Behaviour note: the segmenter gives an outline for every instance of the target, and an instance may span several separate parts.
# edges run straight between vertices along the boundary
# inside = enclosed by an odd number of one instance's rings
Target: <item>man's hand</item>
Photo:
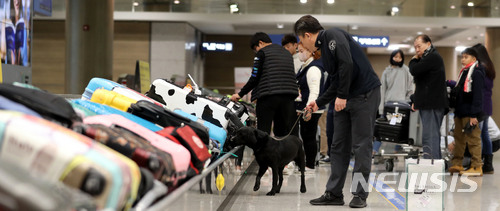
[[[318,110],[319,108],[317,105],[315,101],[313,101],[307,105],[306,108],[306,109],[310,110],[308,109],[312,109],[312,112],[314,112]]]
[[[337,97],[335,101],[335,111],[339,112],[339,111],[343,110],[346,106],[346,99],[342,99]]]
[[[240,99],[242,98],[236,93],[232,95],[230,99],[235,102],[236,102]]]
[[[416,111],[419,110],[414,108],[414,104],[411,105],[411,109],[412,111]]]
[[[478,119],[476,118],[470,118],[470,125],[473,126],[477,125],[478,123]]]

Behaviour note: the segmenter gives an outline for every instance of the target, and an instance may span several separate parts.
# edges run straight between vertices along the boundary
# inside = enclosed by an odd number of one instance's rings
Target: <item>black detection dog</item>
[[[301,174],[301,181],[300,192],[305,194],[306,190],[304,173],[305,167],[305,155],[302,142],[297,136],[291,135],[288,136],[282,140],[278,140],[268,135],[267,133],[251,127],[243,127],[237,131],[234,137],[230,140],[230,145],[234,146],[245,145],[253,149],[256,160],[259,166],[259,169],[253,190],[256,191],[260,188],[260,182],[261,178],[269,167],[271,167],[273,176],[272,190],[265,195],[275,195],[275,193],[280,193],[283,180],[283,172],[284,168],[289,162],[294,161],[299,167]]]

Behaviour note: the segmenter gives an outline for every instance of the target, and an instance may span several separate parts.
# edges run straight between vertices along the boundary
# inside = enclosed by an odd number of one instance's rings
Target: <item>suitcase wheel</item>
[[[385,161],[385,165],[386,171],[391,172],[393,171],[394,165],[393,159],[388,159]]]

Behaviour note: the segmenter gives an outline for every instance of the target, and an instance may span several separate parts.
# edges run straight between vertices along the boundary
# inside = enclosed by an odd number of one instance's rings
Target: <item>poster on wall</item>
[[[19,65],[29,67],[31,62],[30,58],[31,24],[31,0],[0,0],[0,19],[3,19],[0,23],[0,44],[1,62],[5,64]]]
[[[233,93],[238,93],[243,87],[247,82],[251,75],[252,67],[235,67],[234,70],[235,82],[234,80],[235,88],[235,92]],[[250,102],[251,98],[251,92],[241,98],[244,100],[248,102]]]

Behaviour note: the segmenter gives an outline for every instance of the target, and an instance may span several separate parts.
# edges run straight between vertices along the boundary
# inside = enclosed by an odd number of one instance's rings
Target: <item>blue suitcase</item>
[[[98,114],[98,115],[117,114],[122,116],[154,132],[156,132],[162,129],[162,127],[155,125],[155,124],[145,120],[132,114],[118,110],[108,106],[92,102],[91,101],[81,100],[77,99],[79,100],[72,100],[73,103],[80,105]]]

